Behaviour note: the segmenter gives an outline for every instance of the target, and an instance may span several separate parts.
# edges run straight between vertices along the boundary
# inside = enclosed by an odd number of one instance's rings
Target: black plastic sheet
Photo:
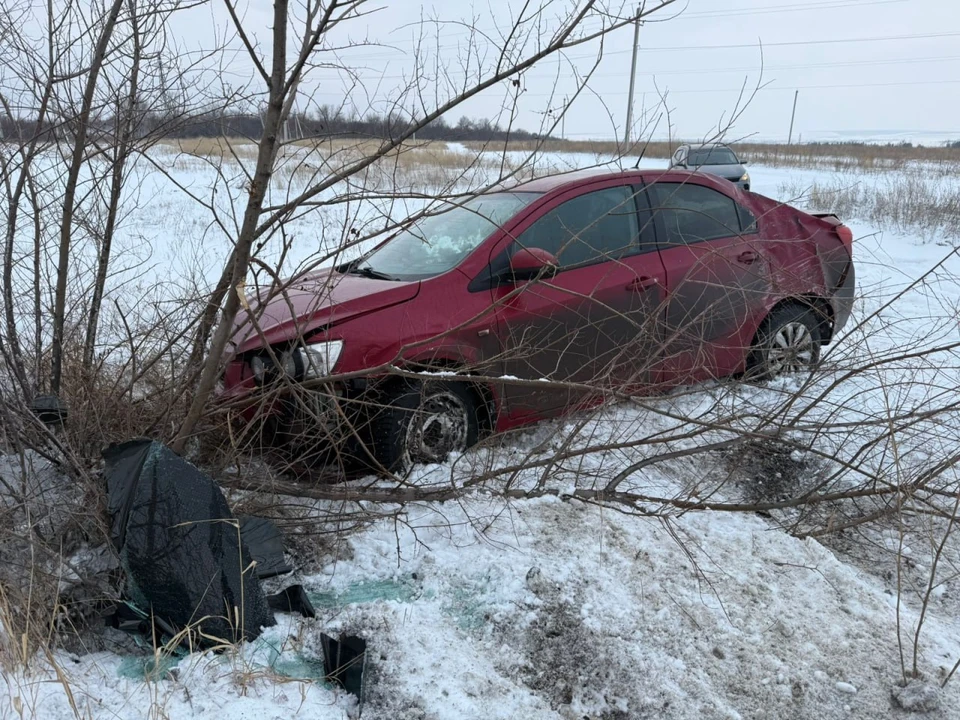
[[[282,535],[274,523],[264,518],[246,516],[240,518],[240,530],[242,542],[256,562],[256,573],[259,579],[264,579],[291,572],[292,568],[284,561],[284,548]]]
[[[366,647],[366,640],[357,636],[350,636],[342,635],[337,639],[321,633],[321,641],[324,657],[324,666],[327,679],[341,685],[344,689],[357,697],[362,704],[364,698],[364,674]]]
[[[299,613],[304,617],[312,619],[316,617],[316,612],[305,590],[302,585],[294,584],[275,594],[267,596],[267,601],[270,607],[278,612],[293,613]]]
[[[163,445],[145,438],[111,446],[104,452],[112,539],[126,574],[126,592],[133,603],[179,633],[189,632],[191,642],[209,646],[256,638],[263,628],[276,623],[259,583],[251,555],[242,542],[239,521],[233,517],[218,486],[203,473]]]

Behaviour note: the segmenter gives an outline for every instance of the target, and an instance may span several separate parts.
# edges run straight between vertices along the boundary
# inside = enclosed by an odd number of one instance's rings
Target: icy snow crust
[[[317,621],[281,616],[279,625],[233,655],[192,655],[145,681],[135,659],[110,653],[54,656],[72,697],[43,660],[29,673],[7,673],[0,684],[0,718],[74,718],[73,703],[84,718],[334,719],[356,717],[356,700],[317,680],[321,632],[361,634],[369,642],[365,719],[595,719],[906,718],[906,702],[932,711],[925,717],[960,718],[958,678],[940,692],[933,689],[960,657],[956,570],[948,569],[932,600],[921,641],[920,666],[928,683],[901,691],[896,586],[889,573],[901,543],[894,528],[886,527],[831,545],[791,536],[759,514],[694,512],[663,519],[631,516],[614,509],[551,497],[509,503],[479,494],[457,502],[410,505],[399,519],[377,521],[328,552],[322,572],[301,579],[317,602]],[[855,427],[900,402],[937,401],[960,386],[960,368],[932,361],[897,364],[838,387],[810,414],[810,423],[837,411]],[[933,238],[874,234],[872,228],[854,222],[861,299],[852,324],[867,316],[950,252]],[[912,342],[942,343],[959,338],[955,310],[960,294],[955,279],[946,274],[907,293],[897,304],[897,322],[869,321],[862,330],[851,330],[851,345],[868,338],[872,352],[891,352]],[[776,407],[798,381],[786,380],[759,387],[706,386],[660,403],[679,416],[696,417],[732,403],[745,409]],[[687,498],[692,485],[714,476],[721,458],[705,457],[658,465],[631,476],[620,489]],[[593,443],[667,428],[664,418],[624,403],[587,420],[585,435]],[[477,456],[499,451],[497,462],[510,465],[539,444],[541,456],[554,452],[577,417],[524,430],[500,450],[479,450]],[[942,443],[955,443],[956,428],[933,426],[904,440],[903,463],[919,464]],[[773,195],[778,184],[822,177],[823,173],[750,167],[755,189]],[[823,376],[803,397],[816,398],[857,351],[840,343],[826,355]],[[584,458],[580,473],[614,473],[636,457],[597,453]],[[904,549],[922,582],[932,551],[929,537]],[[911,640],[920,607],[907,594],[900,618],[905,641]],[[450,482],[450,465],[420,469],[420,482]],[[867,470],[883,469],[891,460],[879,449],[856,459]],[[191,225],[190,205],[164,216]],[[555,481],[567,490],[582,478],[573,470]],[[146,210],[138,232],[151,235],[151,215]],[[944,269],[960,275],[960,262],[953,256]],[[168,188],[163,203],[183,202]],[[536,482],[534,473],[516,480],[523,486]],[[845,452],[841,438],[822,438]],[[577,163],[577,157],[557,156],[554,162]],[[469,471],[470,453],[455,466]]]

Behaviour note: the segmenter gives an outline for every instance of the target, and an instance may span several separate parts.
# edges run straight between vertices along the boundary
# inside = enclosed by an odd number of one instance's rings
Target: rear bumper
[[[851,316],[855,295],[855,263],[851,260],[834,293],[832,300],[832,304],[834,312],[834,336],[845,326]]]

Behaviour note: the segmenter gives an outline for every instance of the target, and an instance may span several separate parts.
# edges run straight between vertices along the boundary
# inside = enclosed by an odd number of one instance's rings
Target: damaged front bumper
[[[230,408],[238,439],[243,446],[259,451],[268,450],[278,451],[287,459],[326,463],[348,456],[356,456],[366,442],[361,433],[369,414],[368,383],[366,379],[353,379],[341,382],[297,381],[280,377],[264,385],[255,384],[249,376],[239,382],[229,383],[220,396],[221,403]]]

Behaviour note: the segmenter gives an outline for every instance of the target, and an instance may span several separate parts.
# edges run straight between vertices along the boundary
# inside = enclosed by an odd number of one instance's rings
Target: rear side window
[[[633,188],[622,186],[588,193],[568,200],[539,219],[518,237],[515,245],[525,248],[538,248],[546,250],[556,256],[562,268],[616,259],[637,251],[639,231]]]
[[[742,233],[745,234],[758,233],[758,228],[756,222],[756,218],[753,213],[738,203],[737,208],[739,213]]]
[[[694,184],[656,183],[651,187],[654,210],[659,214],[666,232],[666,237],[661,239],[665,245],[686,245],[713,239],[741,235],[741,222],[737,204],[729,197],[710,188]]]

